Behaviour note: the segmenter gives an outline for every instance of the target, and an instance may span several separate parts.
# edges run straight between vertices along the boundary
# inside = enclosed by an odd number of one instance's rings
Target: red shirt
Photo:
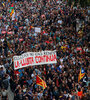
[[[83,94],[83,92],[81,90],[79,93],[78,91],[78,96],[82,96]]]

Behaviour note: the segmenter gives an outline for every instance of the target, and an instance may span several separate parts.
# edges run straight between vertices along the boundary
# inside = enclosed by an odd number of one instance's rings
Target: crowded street
[[[68,5],[68,0],[1,0],[0,3],[0,100],[90,100],[90,64],[89,66],[90,57],[89,53],[90,53],[89,41],[90,37],[90,7],[81,7],[78,3],[75,7],[74,4]],[[42,81],[42,85],[38,85],[36,81],[37,81],[37,76],[38,74],[38,79]]]

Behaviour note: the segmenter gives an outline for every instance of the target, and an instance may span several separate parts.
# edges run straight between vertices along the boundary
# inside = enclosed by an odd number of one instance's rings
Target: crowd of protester
[[[8,94],[7,90],[10,85],[11,90],[14,94],[14,100],[90,100],[90,86],[89,59],[89,29],[90,31],[89,22],[90,11],[89,8],[82,8],[79,4],[75,7],[72,6],[67,4],[67,1],[63,0],[11,0],[9,3],[8,0],[3,2],[0,5],[0,96],[1,100],[8,100]],[[16,70],[14,70],[13,63],[13,56],[16,55],[20,55],[26,52],[32,52],[43,51],[48,50],[56,50],[57,52],[57,63],[55,64],[51,64],[35,66],[29,66],[25,68]],[[36,75],[38,75],[46,82],[47,86],[47,87],[44,91],[42,87],[37,85],[36,82]],[[85,69],[85,76],[79,83],[78,81],[78,77],[81,66]],[[12,4],[14,5],[15,18],[10,17],[10,13],[9,11]],[[41,32],[36,34],[34,28],[37,27],[41,28]]]

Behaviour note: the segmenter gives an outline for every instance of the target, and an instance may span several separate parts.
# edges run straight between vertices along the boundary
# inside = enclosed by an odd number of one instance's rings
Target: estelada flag
[[[36,84],[42,86],[44,90],[47,86],[46,83],[44,80],[43,80],[37,75],[36,78]]]
[[[85,71],[83,67],[81,67],[80,72],[78,78],[78,83],[85,75]]]

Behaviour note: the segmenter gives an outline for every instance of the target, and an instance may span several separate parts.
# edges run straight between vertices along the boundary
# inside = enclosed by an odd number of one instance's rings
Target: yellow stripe
[[[10,14],[11,17],[14,12],[14,10],[13,8]]]
[[[37,84],[38,85],[44,88],[43,85]]]
[[[45,81],[43,80],[38,76],[41,80],[42,82],[37,83],[37,85],[39,85],[43,87],[45,89],[47,86]]]
[[[85,74],[84,72],[82,75],[81,73],[81,78],[83,78]]]
[[[45,83],[41,82],[43,83],[37,83],[37,85],[41,86],[45,89],[47,87],[46,83]]]
[[[85,73],[82,74],[81,72],[81,68],[80,71],[78,78],[78,83],[85,75]]]
[[[6,6],[4,5],[6,4],[2,3],[3,6]]]

